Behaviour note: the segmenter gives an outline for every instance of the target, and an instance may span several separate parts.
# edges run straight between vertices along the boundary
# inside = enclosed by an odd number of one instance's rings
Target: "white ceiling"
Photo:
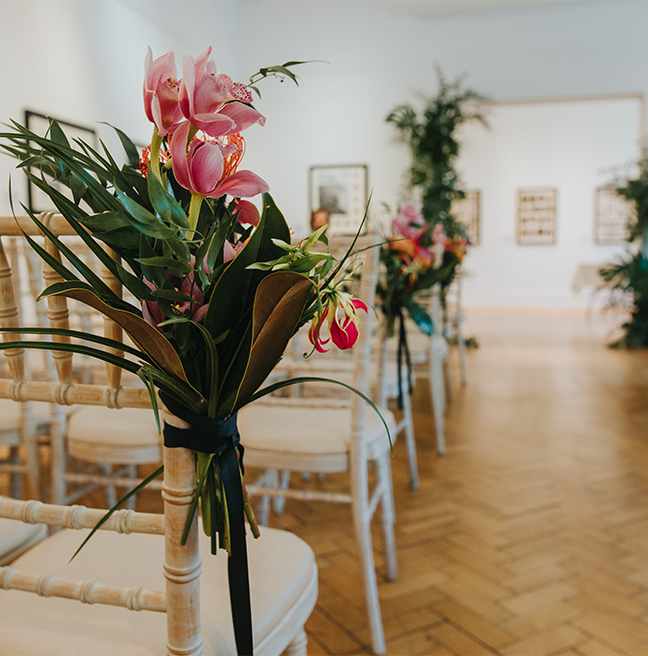
[[[615,0],[396,0],[391,3],[400,12],[423,18],[433,19],[456,15],[463,15],[509,11],[524,10],[572,4],[590,4],[594,2],[609,2]]]

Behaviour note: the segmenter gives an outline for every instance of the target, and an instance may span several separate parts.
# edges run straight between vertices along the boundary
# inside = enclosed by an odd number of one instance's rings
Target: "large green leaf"
[[[154,327],[140,317],[130,312],[112,307],[100,299],[91,287],[78,282],[61,282],[50,286],[42,292],[41,297],[60,295],[77,300],[97,310],[121,326],[142,351],[148,354],[161,370],[188,383],[182,364],[178,355],[166,338]]]
[[[118,190],[117,194],[120,200],[132,218],[134,226],[143,233],[153,238],[160,239],[176,238],[176,230],[167,225],[150,212],[122,192]]]
[[[283,251],[272,243],[272,238],[290,242],[290,230],[283,216],[269,194],[263,194],[263,211],[258,226],[243,248],[229,264],[215,286],[204,322],[205,326],[214,337],[220,335],[227,330],[232,330],[238,325],[244,313],[252,304],[258,283],[267,273],[251,270],[246,267],[255,262],[275,259],[282,256]]]
[[[147,180],[149,198],[156,211],[162,218],[183,228],[189,228],[189,222],[186,215],[176,200],[163,187],[155,175],[149,174]]]
[[[280,272],[269,275],[259,284],[256,294],[253,312],[253,339],[252,348],[247,368],[235,402],[234,410],[241,406],[259,387],[267,377],[282,355],[298,324],[313,286],[312,282],[305,276],[290,272]]]

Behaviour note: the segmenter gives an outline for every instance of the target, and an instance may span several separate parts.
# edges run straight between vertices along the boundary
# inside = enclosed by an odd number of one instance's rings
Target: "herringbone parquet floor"
[[[404,444],[397,444],[393,463],[397,513],[397,540],[400,577],[387,583],[378,557],[380,588],[388,654],[500,654],[521,656],[547,654],[648,654],[648,353],[608,350],[609,330],[620,323],[620,316],[555,313],[509,313],[480,311],[471,313],[466,334],[478,336],[482,346],[468,355],[469,384],[464,390],[456,386],[447,418],[448,455],[440,459],[434,451],[427,381],[417,383],[414,402],[421,480],[420,491],[409,491]],[[311,654],[371,654],[349,508],[343,505],[290,502],[283,517],[273,517],[271,525],[290,529],[308,541],[316,551],[320,572],[320,593],[317,607],[308,624]],[[342,479],[329,478],[302,484],[313,488],[342,489]],[[380,550],[380,533],[375,531],[375,546]]]
[[[468,354],[468,387],[460,389],[455,371],[454,397],[447,416],[448,453],[441,459],[435,453],[427,381],[418,380],[413,397],[421,483],[419,491],[410,491],[403,441],[396,444],[393,463],[396,502],[399,579],[386,582],[381,556],[380,530],[374,532],[388,655],[451,654],[458,656],[497,654],[517,656],[555,654],[590,656],[648,654],[648,352],[607,350],[611,329],[623,322],[619,315],[482,311],[468,313],[467,334],[477,336],[482,346]],[[320,574],[319,602],[307,625],[310,654],[370,654],[370,642],[350,513],[347,505],[288,501],[284,516],[270,518],[272,526],[288,528],[305,539],[316,552]],[[330,476],[296,484],[317,489],[344,490],[344,478]],[[137,505],[141,510],[160,511],[159,495],[145,491]],[[89,505],[103,506],[104,496],[97,492],[84,500]],[[6,489],[6,477],[0,477],[0,492]]]

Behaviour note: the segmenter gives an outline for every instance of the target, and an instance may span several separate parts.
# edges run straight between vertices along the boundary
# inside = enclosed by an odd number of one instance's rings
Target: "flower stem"
[[[202,195],[198,194],[192,193],[189,210],[189,214],[188,219],[191,230],[193,230],[196,228],[198,220],[202,202],[204,198]]]
[[[162,183],[162,179],[160,169],[160,149],[162,142],[162,138],[159,136],[157,126],[154,126],[153,134],[151,142],[150,159],[151,169],[156,178]]]

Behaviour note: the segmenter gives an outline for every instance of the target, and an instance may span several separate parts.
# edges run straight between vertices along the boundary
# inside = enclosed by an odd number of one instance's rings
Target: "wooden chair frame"
[[[42,576],[23,573],[12,567],[0,567],[0,588],[35,592],[41,595],[77,599],[85,603],[97,603],[167,613],[167,649],[169,655],[186,656],[201,653],[199,580],[201,569],[198,545],[198,516],[194,517],[185,546],[181,541],[196,483],[196,458],[194,452],[183,448],[164,449],[164,481],[162,485],[164,515],[137,513],[132,510],[119,510],[100,528],[123,533],[146,533],[164,535],[165,544],[164,571],[166,591],[109,586],[91,581],[71,581],[47,575]],[[151,408],[149,394],[145,388],[125,388],[120,385],[120,368],[107,364],[108,385],[76,384],[72,381],[72,353],[53,351],[59,382],[28,380],[25,375],[24,349],[5,350],[13,378],[0,380],[0,397],[22,402],[43,401],[60,405],[76,404],[115,407]],[[0,516],[23,521],[81,529],[94,527],[105,512],[77,506],[50,505],[35,501],[19,501],[0,497]],[[10,270],[3,245],[0,238],[0,327],[18,327],[18,317]],[[19,217],[18,224],[12,217],[0,217],[0,236],[38,235],[35,225],[28,217]],[[69,315],[66,297],[48,297],[48,317],[53,327],[67,328]],[[41,215],[41,220],[56,235],[74,234],[63,217],[49,213]],[[304,627],[299,627],[287,653],[297,656],[306,654]],[[52,460],[63,458],[63,429],[52,438]],[[105,327],[107,336],[119,340],[121,329],[108,320]],[[44,276],[50,284],[60,278],[49,266],[44,265]],[[46,249],[59,259],[60,254],[51,242]],[[53,336],[54,342],[70,341],[66,336]],[[178,425],[179,419],[166,414],[166,419]],[[14,341],[17,336],[4,334],[4,341]],[[113,290],[118,288],[113,278]]]

